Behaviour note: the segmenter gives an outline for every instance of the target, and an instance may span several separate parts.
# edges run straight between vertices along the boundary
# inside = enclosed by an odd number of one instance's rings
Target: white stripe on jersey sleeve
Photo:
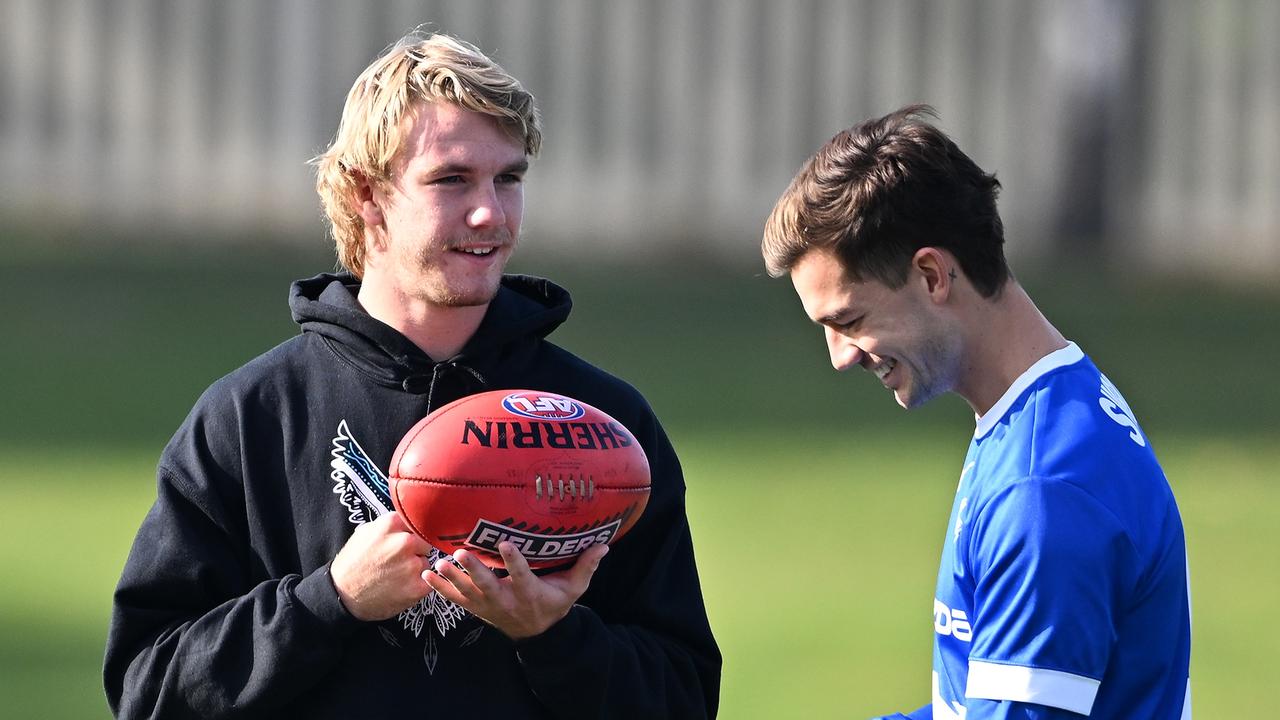
[[[1059,671],[970,660],[969,664],[966,692],[968,698],[1024,702],[1034,703],[1059,708],[1083,715],[1089,715],[1100,685],[1098,680]]]

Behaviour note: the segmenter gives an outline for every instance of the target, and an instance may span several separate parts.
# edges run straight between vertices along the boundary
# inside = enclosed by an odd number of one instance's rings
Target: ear
[[[958,265],[949,253],[934,247],[924,247],[915,252],[911,262],[911,269],[922,284],[931,301],[937,304],[945,303],[953,290],[959,273]]]
[[[371,228],[383,225],[385,221],[380,204],[379,194],[367,178],[360,175],[356,189],[356,200],[357,212],[366,227]]]

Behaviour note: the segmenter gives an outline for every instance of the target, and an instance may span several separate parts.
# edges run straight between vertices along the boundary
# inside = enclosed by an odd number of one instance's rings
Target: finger
[[[430,543],[415,533],[405,533],[404,547],[413,554],[425,557],[431,555],[434,548]]]
[[[605,544],[598,544],[592,546],[582,553],[575,564],[565,573],[569,586],[574,589],[579,596],[586,591],[591,579],[598,568],[602,559],[609,552],[609,546]]]
[[[388,532],[410,532],[410,529],[398,512],[392,511],[381,516],[373,521],[375,523],[381,523],[387,527]]]
[[[376,519],[374,523],[380,523],[386,534],[391,535],[402,535],[409,544],[408,547],[416,554],[425,555],[430,553],[432,546],[419,534],[412,528],[407,523],[399,513],[391,512]]]
[[[466,608],[469,602],[466,596],[461,593],[450,581],[431,569],[423,570],[422,577],[426,583],[441,596],[450,601]]]
[[[536,579],[526,559],[515,547],[513,543],[506,541],[498,543],[498,549],[513,586],[520,590],[526,588],[531,581]]]
[[[497,577],[490,568],[473,553],[467,550],[463,549],[454,553],[454,559],[463,566],[469,576],[469,580],[480,593],[491,594],[497,590],[499,582]]]
[[[469,575],[446,558],[441,558],[434,565],[432,574],[450,583],[458,592],[467,597],[476,597],[481,594],[477,589]]]
[[[420,573],[424,578],[429,574],[434,574],[434,567],[435,563],[430,556],[424,555],[419,555],[417,558],[420,564]]]

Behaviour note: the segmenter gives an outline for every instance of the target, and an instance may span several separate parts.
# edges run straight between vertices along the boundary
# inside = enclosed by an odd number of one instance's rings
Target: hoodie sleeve
[[[632,532],[611,549],[579,604],[565,618],[542,635],[517,643],[518,657],[533,693],[560,718],[714,718],[718,704],[721,658],[707,618],[699,582],[684,501],[684,481],[674,450],[658,423],[650,416],[648,432],[639,435],[649,456],[653,481],[650,503]]]
[[[344,637],[359,623],[342,608],[325,565],[312,573],[262,580],[252,571],[243,501],[237,505],[234,453],[209,452],[207,438],[221,436],[192,429],[191,419],[167,449],[158,474],[157,499],[141,525],[115,593],[104,666],[104,680],[111,711],[119,718],[210,718],[271,716],[271,709],[287,703],[321,679],[340,657]]]

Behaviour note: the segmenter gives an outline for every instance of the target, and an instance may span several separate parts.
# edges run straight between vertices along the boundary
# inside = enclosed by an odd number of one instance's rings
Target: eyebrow
[[[813,321],[816,323],[834,323],[844,315],[852,313],[852,307],[845,306],[831,314],[823,315]]]
[[[472,166],[460,163],[446,163],[430,169],[427,174],[433,176],[457,174],[468,174],[474,171],[474,167]],[[498,174],[519,173],[524,173],[528,171],[530,164],[527,158],[522,158],[521,160],[511,163],[500,170]]]
[[[815,319],[814,322],[821,325],[832,324],[838,324],[838,319],[843,316],[851,314],[853,310],[847,307],[827,315]]]

